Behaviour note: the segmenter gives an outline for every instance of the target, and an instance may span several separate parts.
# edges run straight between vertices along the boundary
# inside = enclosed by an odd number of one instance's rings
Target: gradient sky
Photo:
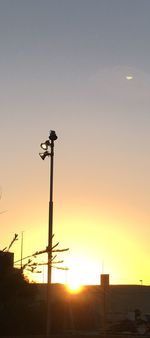
[[[1,249],[9,244],[15,232],[20,235],[24,230],[24,255],[43,249],[47,245],[49,184],[48,175],[48,160],[42,161],[39,156],[40,143],[48,137],[50,129],[54,129],[58,136],[55,147],[54,206],[54,242],[60,241],[60,247],[70,247],[70,252],[60,256],[65,258],[65,265],[70,266],[70,274],[79,274],[81,283],[99,283],[101,272],[110,273],[110,283],[132,283],[139,284],[142,278],[144,284],[150,284],[149,262],[150,256],[150,158],[149,154],[150,142],[150,0],[25,0],[0,0],[0,152],[1,156],[0,181],[2,196],[0,203],[0,211],[8,210],[0,216],[1,236]],[[58,273],[53,272],[53,281],[58,282],[67,279],[64,270]],[[14,245],[15,259],[20,257],[20,240]],[[129,75],[133,76],[132,81],[125,78]]]

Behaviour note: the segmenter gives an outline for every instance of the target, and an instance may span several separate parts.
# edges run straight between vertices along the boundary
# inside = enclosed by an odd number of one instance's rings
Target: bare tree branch
[[[7,251],[9,251],[9,250],[15,241],[18,240],[18,234],[15,233],[14,237],[9,246]]]
[[[61,252],[68,251],[70,249],[68,248],[64,249],[61,249],[53,250],[53,252]]]

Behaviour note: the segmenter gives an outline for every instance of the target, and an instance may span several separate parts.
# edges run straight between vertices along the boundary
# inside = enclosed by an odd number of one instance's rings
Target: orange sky
[[[51,2],[34,0],[30,2],[0,3],[0,36],[1,40],[0,115],[1,120],[0,145],[1,162],[0,171],[0,185],[2,193],[0,204],[0,211],[7,210],[0,215],[1,237],[1,249],[9,244],[15,232],[19,234],[19,241],[14,244],[15,260],[20,257],[21,234],[24,230],[24,256],[47,247],[49,184],[49,168],[47,158],[44,162],[39,158],[40,143],[48,137],[50,129],[54,129],[58,136],[55,146],[54,187],[54,242],[59,241],[62,248],[69,247],[70,251],[58,256],[64,258],[65,263],[70,269],[67,275],[65,271],[53,271],[53,282],[64,282],[72,276],[78,276],[81,283],[99,283],[101,272],[110,273],[110,283],[130,283],[139,284],[141,279],[145,285],[150,283],[149,271],[150,199],[150,182],[149,178],[150,166],[149,152],[150,140],[150,116],[149,112],[150,102],[150,48],[149,44],[150,22],[149,17],[150,3],[146,1],[125,1],[115,0],[111,3],[107,0],[98,2],[86,0],[71,2],[67,0]],[[45,279],[43,272],[38,278],[42,281]]]

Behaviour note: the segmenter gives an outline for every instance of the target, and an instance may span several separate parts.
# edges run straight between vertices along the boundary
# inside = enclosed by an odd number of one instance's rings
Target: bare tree
[[[58,264],[63,264],[64,262],[64,260],[58,260],[57,257],[57,253],[59,253],[64,252],[69,250],[69,248],[60,249],[58,248],[59,242],[58,242],[55,244],[50,248],[51,247],[46,247],[45,249],[38,251],[34,252],[34,253],[16,261],[15,262],[14,264],[18,265],[19,264],[20,266],[21,261],[25,260],[26,261],[24,265],[22,265],[22,272],[26,270],[32,272],[36,273],[40,273],[43,271],[39,270],[39,266],[50,265],[54,268],[57,269],[64,270],[68,270],[68,268],[66,267],[61,266]],[[51,253],[51,257],[50,261],[36,262],[35,259],[40,255],[46,254],[50,253]],[[51,236],[54,237],[54,236],[55,235]]]

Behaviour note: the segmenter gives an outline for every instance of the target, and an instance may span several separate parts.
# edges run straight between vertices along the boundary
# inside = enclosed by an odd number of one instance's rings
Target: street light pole
[[[48,236],[48,284],[51,284],[52,280],[52,271],[50,261],[51,263],[51,252],[52,244],[53,226],[53,176],[54,158],[54,140],[52,140],[50,144],[51,151],[50,154],[50,172],[49,179],[50,177],[49,196],[49,213]]]
[[[46,331],[46,335],[48,338],[51,332],[51,314],[52,316],[51,306],[50,301],[51,303],[51,294],[52,274],[51,260],[52,258],[52,246],[53,226],[53,178],[54,158],[54,141],[57,140],[57,136],[55,132],[56,131],[51,130],[49,136],[49,140],[47,140],[43,143],[41,143],[41,148],[45,150],[44,153],[39,153],[40,157],[44,160],[48,155],[50,159],[50,164],[49,185],[49,210],[48,231],[48,248],[47,246],[48,256],[47,285],[47,320]],[[50,147],[50,152],[49,150]]]

